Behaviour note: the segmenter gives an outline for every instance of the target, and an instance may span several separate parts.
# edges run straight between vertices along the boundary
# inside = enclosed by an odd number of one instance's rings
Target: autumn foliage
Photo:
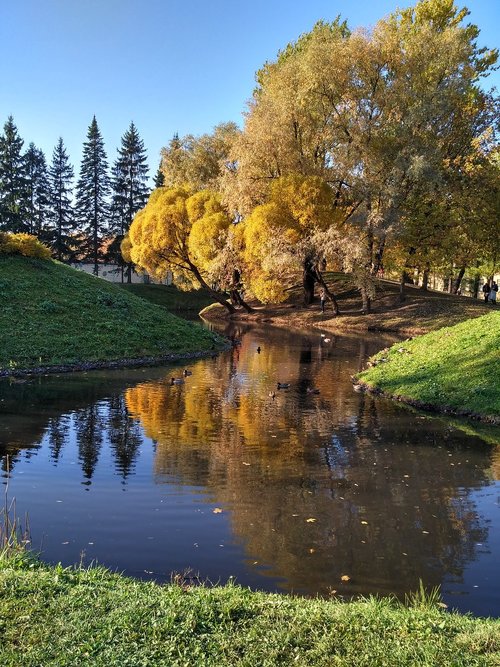
[[[51,255],[50,249],[40,242],[35,236],[24,233],[13,234],[4,232],[0,232],[0,255],[19,255],[41,259],[49,259]]]

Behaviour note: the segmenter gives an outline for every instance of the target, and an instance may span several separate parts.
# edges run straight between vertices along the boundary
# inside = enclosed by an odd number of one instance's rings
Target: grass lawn
[[[437,407],[448,406],[459,412],[470,412],[496,419],[500,418],[500,311],[495,311],[487,315],[444,328],[414,339],[395,344],[389,351],[380,352],[371,360],[375,365],[359,375],[360,382],[394,396],[414,400]]]
[[[198,313],[204,308],[214,302],[209,293],[201,289],[186,292],[178,289],[174,286],[159,285],[153,284],[125,284],[119,284],[119,287],[128,293],[133,294],[157,305],[162,306],[170,311],[186,311]]]
[[[416,597],[411,605],[405,606],[391,599],[371,599],[347,603],[334,600],[308,599],[255,592],[233,585],[212,588],[177,585],[162,586],[125,578],[100,568],[68,569],[47,566],[27,558],[0,557],[0,664],[4,667],[102,666],[167,667],[268,667],[293,665],[323,667],[336,665],[362,667],[491,666],[500,664],[500,620],[475,618],[445,611],[436,599]]]
[[[38,260],[16,256],[0,256],[0,370],[63,364],[78,364],[84,362],[142,358],[220,349],[222,342],[217,335],[199,326],[177,318],[158,306],[144,300],[110,283],[51,260]]]

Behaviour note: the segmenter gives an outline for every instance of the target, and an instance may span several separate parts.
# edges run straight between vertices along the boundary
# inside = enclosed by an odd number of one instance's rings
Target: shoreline
[[[426,412],[459,417],[468,419],[489,425],[500,426],[500,416],[492,415],[484,415],[471,410],[455,408],[453,406],[430,403],[411,398],[401,395],[390,393],[369,384],[355,376],[352,377],[354,390],[360,391],[384,398],[404,404]]]
[[[136,358],[128,358],[61,364],[48,365],[29,368],[0,368],[0,378],[17,377],[36,375],[58,374],[90,371],[104,369],[118,370],[122,368],[147,367],[159,366],[171,362],[184,359],[195,359],[214,356],[231,348],[231,344],[228,343],[218,349],[192,352],[178,353],[172,353],[156,356],[151,356]]]

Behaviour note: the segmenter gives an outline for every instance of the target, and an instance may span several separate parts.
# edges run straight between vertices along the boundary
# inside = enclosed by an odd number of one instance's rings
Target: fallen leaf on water
[[[216,514],[222,513],[224,511],[220,508],[215,508],[214,510],[213,508],[213,513]]]
[[[342,575],[341,577],[341,581],[346,582],[350,581],[350,579],[351,579],[349,575]]]
[[[421,532],[424,534],[429,534],[429,532],[424,530]]]
[[[315,518],[308,518],[307,517],[306,522],[311,523],[315,522],[318,520]]]
[[[364,520],[362,520],[361,523],[363,525],[368,525],[368,522]]]
[[[308,550],[310,554],[311,554],[315,553],[315,549],[313,548],[311,548]]]
[[[242,462],[242,464],[246,466],[250,466],[251,464],[247,462]]]

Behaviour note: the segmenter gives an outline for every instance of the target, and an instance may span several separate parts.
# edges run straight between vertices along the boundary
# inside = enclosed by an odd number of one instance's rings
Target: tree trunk
[[[385,248],[386,239],[384,235],[380,240],[377,251],[376,250],[372,271],[372,275],[377,276],[380,270],[383,276],[383,255]]]
[[[399,301],[403,303],[406,299],[405,289],[406,279],[406,271],[402,271],[400,278],[399,293]]]
[[[333,292],[329,289],[326,283],[323,278],[321,271],[318,269],[316,269],[316,280],[323,288],[327,297],[331,301],[334,315],[337,316],[340,314],[338,303]],[[313,288],[314,291],[314,285]]]
[[[362,300],[362,310],[363,314],[370,314],[371,312],[371,299],[368,293],[368,291],[366,287],[366,284],[363,284],[360,289]]]
[[[464,266],[460,268],[459,272],[456,277],[453,281],[452,286],[452,292],[453,294],[457,294],[460,288],[461,282],[463,278],[466,268],[465,266]]]
[[[314,290],[316,279],[314,268],[310,260],[305,260],[303,267],[303,280],[304,300],[304,304],[307,306],[312,304],[314,300]]]
[[[422,279],[422,284],[421,288],[424,292],[428,290],[428,283],[430,270],[430,266],[428,262],[427,262],[424,269]]]
[[[213,298],[220,304],[226,308],[230,314],[236,313],[236,308],[228,301],[218,292],[212,289],[205,281],[201,275],[197,267],[189,261],[189,267],[191,271],[197,280],[201,287],[208,291]]]
[[[479,273],[476,273],[474,277],[473,288],[472,290],[473,294],[473,298],[477,299],[479,295],[479,291],[480,277]]]

